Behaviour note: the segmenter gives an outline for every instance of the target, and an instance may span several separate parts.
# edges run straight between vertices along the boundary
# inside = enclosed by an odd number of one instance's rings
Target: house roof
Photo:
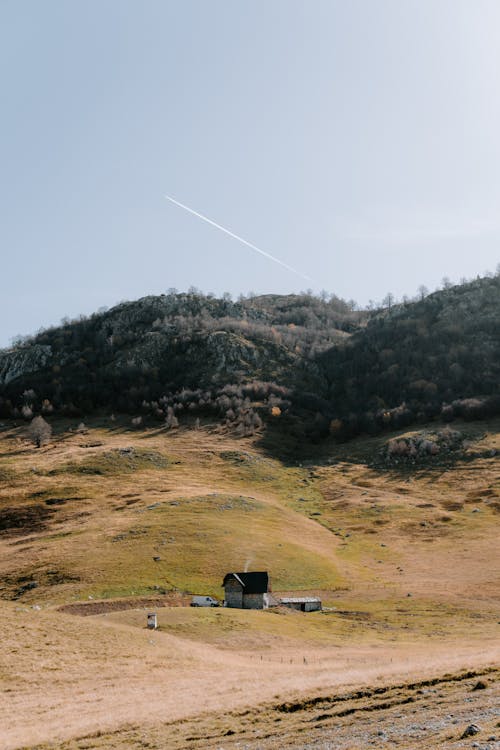
[[[225,587],[228,580],[232,578],[236,579],[239,582],[243,589],[245,594],[262,593],[268,592],[269,582],[269,577],[267,572],[232,572],[225,575],[223,585]]]
[[[317,597],[279,597],[279,601],[284,604],[303,603],[316,603],[322,601]]]

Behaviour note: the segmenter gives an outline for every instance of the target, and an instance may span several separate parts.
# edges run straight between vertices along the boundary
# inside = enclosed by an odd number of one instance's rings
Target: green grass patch
[[[171,463],[170,459],[159,452],[133,448],[126,448],[107,451],[86,458],[78,462],[70,462],[48,473],[52,475],[66,473],[108,476],[134,473],[141,470],[160,469],[167,469]]]
[[[355,638],[357,642],[363,642],[372,636],[373,628],[371,613],[364,611],[326,611],[302,613],[280,607],[257,611],[226,608],[204,608],[175,607],[157,609],[160,631],[203,643],[212,643],[229,650],[249,647],[258,659],[261,652],[269,656],[268,648],[279,645],[284,648],[291,647],[290,657],[302,662],[304,651],[311,647],[338,645],[342,641]],[[144,612],[128,611],[110,615],[114,620],[143,628],[145,623]]]
[[[319,523],[326,525],[321,518],[325,505],[322,495],[315,486],[309,470],[296,467],[287,466],[275,459],[271,459],[246,451],[223,451],[219,454],[222,459],[230,465],[229,469],[231,476],[238,480],[241,485],[247,487],[251,485],[266,491],[272,490],[273,494],[278,495],[284,504],[303,515],[313,518]]]
[[[313,550],[310,540],[307,548],[302,542],[303,531],[301,518],[248,497],[218,494],[179,498],[160,503],[140,514],[140,523],[123,530],[95,550],[101,568],[106,570],[107,585],[99,589],[98,596],[136,593],[144,593],[144,587],[158,586],[193,593],[205,593],[222,598],[221,582],[227,571],[249,569],[270,571],[273,589],[294,590],[317,588],[336,588],[341,582],[332,558]],[[322,543],[318,537],[318,548]]]

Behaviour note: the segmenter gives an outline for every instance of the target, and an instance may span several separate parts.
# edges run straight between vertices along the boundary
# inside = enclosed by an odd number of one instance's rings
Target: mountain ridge
[[[342,440],[360,433],[376,434],[382,430],[435,419],[450,421],[456,416],[470,418],[500,413],[500,277],[488,277],[441,290],[416,301],[391,305],[378,311],[355,310],[351,304],[332,296],[330,300],[309,295],[264,295],[234,302],[227,295],[220,299],[197,292],[144,297],[37,334],[0,353],[0,417],[29,418],[36,413],[86,416],[98,411],[121,412],[142,419],[166,420],[172,426],[194,417],[232,424],[246,433],[269,422],[296,438],[316,441],[330,433]]]

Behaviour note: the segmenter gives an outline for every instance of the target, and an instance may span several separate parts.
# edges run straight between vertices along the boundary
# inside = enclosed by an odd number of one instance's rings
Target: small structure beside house
[[[316,597],[285,597],[278,600],[281,605],[300,611],[305,612],[320,611],[322,608],[321,600]]]
[[[263,609],[269,607],[269,577],[267,572],[233,572],[227,574],[224,578],[223,585],[225,593],[225,606],[234,608],[251,609]]]

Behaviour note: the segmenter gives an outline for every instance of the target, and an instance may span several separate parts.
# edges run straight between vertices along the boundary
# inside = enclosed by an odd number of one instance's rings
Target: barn
[[[294,609],[305,612],[318,611],[322,609],[321,600],[315,597],[287,597],[278,599],[281,605]]]
[[[225,592],[225,606],[234,608],[251,609],[262,609],[268,606],[269,577],[267,572],[232,572],[225,575],[222,586]]]

